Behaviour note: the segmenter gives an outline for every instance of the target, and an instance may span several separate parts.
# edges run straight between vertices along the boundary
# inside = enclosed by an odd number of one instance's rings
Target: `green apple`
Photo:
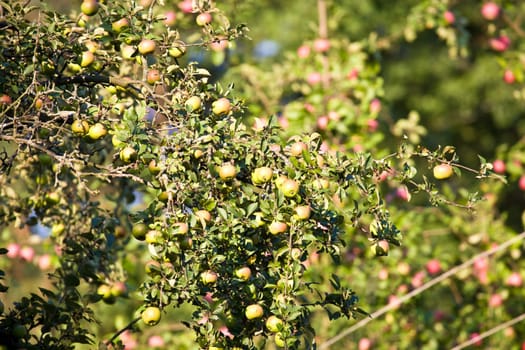
[[[290,179],[286,179],[282,184],[282,185],[281,189],[285,197],[293,197],[297,195],[298,194],[300,185],[297,181]]]
[[[99,123],[96,123],[90,127],[88,132],[88,136],[93,140],[97,140],[103,137],[107,134],[107,130],[103,124]]]
[[[306,220],[310,218],[311,212],[311,207],[307,205],[301,205],[303,206],[298,206],[294,209],[296,217],[300,220]]]
[[[433,169],[433,174],[435,178],[439,180],[446,179],[452,176],[453,174],[453,169],[451,165],[447,164],[438,164],[440,165],[436,165]]]
[[[231,180],[236,176],[237,172],[237,171],[234,165],[230,164],[225,164],[221,166],[220,165],[218,172],[219,172],[219,176],[222,180],[227,181]]]
[[[261,168],[256,168],[253,172],[251,177],[252,179],[253,184],[258,185],[265,183],[266,183],[272,179],[273,175],[273,171],[271,168],[267,167],[259,167]]]
[[[136,239],[141,241],[145,240],[146,233],[148,232],[148,226],[144,223],[137,223],[133,225],[132,230],[132,234]]]
[[[268,330],[273,333],[276,333],[282,330],[283,326],[283,321],[279,318],[274,315],[271,315],[266,321],[265,325]]]
[[[99,9],[99,4],[97,0],[84,0],[81,5],[81,11],[84,15],[91,16],[95,15],[98,11]]]
[[[130,146],[126,146],[120,151],[119,156],[122,161],[126,163],[130,163],[135,161],[137,158],[137,152],[134,148]]]
[[[129,20],[126,18],[122,18],[112,23],[112,28],[116,33],[120,33],[121,32],[130,25]]]
[[[202,105],[202,101],[200,97],[198,96],[192,96],[186,100],[185,105],[186,109],[190,111],[191,112],[199,111]]]
[[[203,283],[203,284],[207,285],[216,283],[218,276],[216,272],[209,270],[202,273],[201,274],[201,280]]]
[[[238,269],[235,272],[236,277],[242,280],[242,281],[246,281],[250,279],[251,275],[251,270],[249,267],[245,266]]]
[[[275,235],[286,232],[288,229],[288,225],[284,222],[278,221],[274,221],[269,225],[268,229],[271,234]]]
[[[141,317],[143,322],[148,325],[151,326],[158,324],[161,318],[161,312],[159,308],[150,306],[151,307],[148,307],[142,312]]]
[[[87,134],[89,132],[90,126],[88,122],[83,120],[78,119],[72,122],[71,129],[74,134],[78,136],[83,136]]]
[[[247,306],[245,310],[245,314],[246,318],[250,320],[259,318],[263,316],[264,312],[264,311],[261,305],[257,304],[252,304]]]
[[[87,67],[91,65],[95,60],[95,56],[93,52],[89,51],[85,51],[82,53],[80,66],[83,67]]]
[[[231,103],[228,99],[223,97],[224,98],[220,98],[212,103],[212,112],[216,115],[224,115],[228,114],[231,110]]]

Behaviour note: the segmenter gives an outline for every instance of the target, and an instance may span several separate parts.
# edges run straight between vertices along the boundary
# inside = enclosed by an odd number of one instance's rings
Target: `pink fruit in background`
[[[499,15],[500,11],[500,8],[496,3],[492,2],[488,2],[484,4],[483,4],[481,9],[481,13],[484,18],[488,20],[492,20],[496,19]]]
[[[370,102],[370,112],[375,114],[380,112],[381,108],[381,102],[379,99],[375,98]]]
[[[506,285],[514,287],[519,287],[523,284],[523,280],[521,275],[517,272],[514,272],[510,275],[509,275],[506,281]]]
[[[164,347],[165,345],[165,343],[162,337],[158,335],[153,335],[148,338],[148,346],[151,347],[155,348],[156,347]]]
[[[483,258],[478,258],[474,261],[474,265],[473,265],[476,272],[488,271],[489,262],[487,258],[481,257]]]
[[[494,172],[501,174],[505,173],[506,167],[505,162],[499,159],[497,159],[492,163]]]
[[[176,22],[176,13],[173,11],[167,11],[165,14],[166,19],[165,17],[164,23],[169,26],[173,26]]]
[[[472,333],[471,335],[470,333],[469,339],[472,340],[473,340],[479,337],[479,333]],[[480,339],[476,341],[475,340],[474,345],[479,346],[483,345],[482,344],[482,340]]]
[[[7,252],[6,256],[12,259],[17,258],[20,251],[20,246],[16,243],[10,243],[7,247],[8,252]]]
[[[330,42],[328,39],[324,38],[319,38],[314,41],[313,47],[316,52],[325,52],[329,50],[330,48]]]
[[[439,273],[441,270],[441,266],[440,261],[436,259],[431,259],[433,260],[428,261],[426,265],[426,268],[429,274],[433,275]]]
[[[307,58],[310,54],[311,50],[309,46],[305,45],[301,45],[297,50],[297,54],[299,58]]]
[[[415,274],[414,275],[411,280],[411,285],[415,288],[417,288],[423,285],[423,281],[425,277],[425,275],[424,271],[420,271]]]
[[[393,306],[394,308],[398,308],[400,305],[401,304],[398,297],[395,295],[390,295],[388,299],[388,304]]]
[[[40,270],[44,271],[49,269],[51,266],[51,256],[48,254],[43,254],[37,258],[37,264]]]
[[[204,26],[212,22],[212,17],[210,13],[204,12],[206,13],[201,13],[196,17],[196,21],[197,25],[202,26]]]
[[[509,47],[511,42],[509,38],[505,35],[501,35],[501,36],[494,38],[490,39],[489,43],[491,48],[495,51],[501,52],[506,51]]]
[[[223,51],[228,47],[229,43],[230,42],[226,39],[224,38],[220,38],[215,40],[210,43],[210,48],[214,51]]]
[[[397,270],[400,275],[408,275],[410,272],[410,266],[408,263],[404,262],[401,262],[397,264]]]
[[[378,277],[380,280],[384,280],[388,279],[388,270],[384,268],[383,268],[379,271],[378,276]]]
[[[489,298],[489,306],[492,307],[498,307],[502,305],[503,301],[503,299],[501,295],[499,294],[492,294]]]
[[[35,252],[33,248],[32,247],[28,247],[26,246],[21,249],[19,253],[20,258],[24,260],[29,262],[32,261],[35,255]]]
[[[369,350],[371,347],[371,343],[370,339],[366,338],[361,338],[358,343],[358,350]]]
[[[519,180],[518,183],[519,188],[524,191],[525,191],[525,175],[522,175]]]
[[[321,82],[322,78],[321,74],[318,72],[313,72],[309,74],[306,79],[308,84],[313,85],[319,84]]]
[[[512,70],[506,69],[508,70],[505,70],[503,78],[504,82],[508,84],[513,84],[515,81],[515,76]]]
[[[317,121],[317,125],[318,129],[322,130],[326,130],[329,122],[329,118],[327,116],[323,115],[323,116],[318,117]]]
[[[183,12],[186,13],[192,13],[193,9],[192,0],[184,0],[178,4],[179,9]]]
[[[447,11],[444,12],[443,17],[446,23],[451,24],[455,23],[455,16],[453,12],[447,10]]]
[[[404,201],[409,201],[410,199],[410,194],[406,186],[401,186],[397,188],[395,192],[396,197]]]
[[[347,76],[349,80],[353,80],[358,78],[359,72],[357,68],[352,68],[350,72],[349,72]]]
[[[367,121],[368,131],[371,132],[375,132],[377,130],[379,123],[376,119],[370,119]]]

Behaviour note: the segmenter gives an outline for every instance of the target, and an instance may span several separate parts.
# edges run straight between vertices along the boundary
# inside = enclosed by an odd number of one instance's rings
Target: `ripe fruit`
[[[97,140],[103,137],[107,134],[107,130],[104,125],[100,123],[96,123],[89,128],[88,135],[91,139],[96,140]]]
[[[148,307],[142,312],[141,317],[144,323],[150,326],[153,326],[159,323],[161,316],[161,312],[159,308],[157,307],[150,307],[152,306]]]
[[[189,227],[187,223],[183,222],[177,222],[173,224],[173,233],[176,235],[184,235],[188,233],[189,231]]]
[[[120,281],[116,282],[111,286],[111,294],[115,297],[117,297],[125,295],[127,292],[127,287],[125,283]]]
[[[204,26],[212,22],[212,17],[210,13],[200,13],[196,18],[196,24],[200,26]]]
[[[0,105],[7,105],[12,103],[12,100],[10,96],[5,94],[2,94],[0,97]]]
[[[144,39],[139,43],[138,47],[138,51],[143,55],[145,55],[153,53],[155,51],[156,45],[155,41],[150,39]]]
[[[283,321],[279,318],[274,315],[271,315],[266,321],[266,327],[270,332],[275,333],[279,332],[282,329],[283,325]]]
[[[299,206],[295,208],[296,217],[300,220],[305,220],[309,219],[311,214],[311,210],[310,206],[306,205],[302,205],[304,206]]]
[[[505,70],[503,78],[504,82],[508,84],[512,84],[514,83],[516,79],[514,74],[512,70],[508,69],[506,70]]]
[[[496,3],[492,2],[488,2],[484,4],[483,4],[481,9],[481,13],[484,18],[488,20],[492,20],[496,19],[499,15],[500,11],[500,8]]]
[[[161,79],[161,75],[159,71],[160,70],[154,69],[150,70],[147,73],[146,79],[147,83],[152,85],[154,84]]]
[[[235,272],[236,277],[244,281],[246,281],[250,279],[251,275],[251,270],[249,267],[245,266],[238,269]]]
[[[116,33],[120,33],[121,32],[130,25],[129,20],[126,18],[122,18],[112,23],[112,28]]]
[[[269,226],[268,228],[270,233],[274,235],[286,232],[288,228],[288,226],[286,223],[278,221],[273,221]]]
[[[509,38],[507,36],[503,35],[495,38],[491,38],[489,42],[490,45],[493,50],[498,52],[502,52],[506,51],[509,47],[511,43]]]
[[[202,101],[200,97],[198,96],[192,96],[186,100],[185,105],[186,109],[190,111],[190,112],[194,112],[200,109],[202,105]]]
[[[290,148],[290,154],[293,156],[297,157],[302,155],[303,151],[307,151],[308,147],[304,142],[297,142],[293,144],[292,144]]]
[[[217,280],[218,276],[214,271],[209,270],[202,273],[201,274],[201,281],[206,285],[210,284],[214,284]]]
[[[453,24],[455,21],[455,16],[453,12],[449,11],[445,11],[443,15],[443,17],[446,23],[449,24]]]
[[[86,51],[82,53],[82,54],[80,66],[82,67],[86,67],[90,65],[94,62],[95,58],[95,55],[90,51]]]
[[[121,150],[119,154],[120,159],[124,162],[126,163],[130,163],[136,160],[137,156],[137,152],[134,148],[130,146],[127,146]]]
[[[220,98],[212,103],[212,112],[216,115],[224,115],[228,114],[231,110],[231,105],[230,101],[226,98]]]
[[[97,294],[101,296],[103,301],[107,303],[111,303],[115,301],[115,300],[111,292],[111,287],[105,284],[101,284],[97,289]]]
[[[371,248],[373,252],[376,256],[384,256],[388,255],[389,248],[389,244],[388,241],[384,240],[379,240],[374,245],[373,244]]]
[[[153,159],[149,162],[148,167],[149,172],[153,175],[156,175],[160,173],[161,171],[161,167],[160,167],[155,159]]]
[[[438,259],[433,259],[429,261],[428,261],[426,265],[426,268],[429,273],[429,274],[433,275],[439,273],[441,270],[441,265]]]
[[[501,174],[505,173],[506,169],[506,166],[504,161],[500,159],[497,159],[492,163],[494,172]]]
[[[71,128],[72,132],[76,135],[78,136],[82,136],[86,135],[89,131],[90,127],[88,122],[81,120],[77,119],[72,123]]]
[[[328,39],[324,38],[319,38],[314,41],[313,47],[316,52],[325,52],[329,50],[330,46],[330,42]]]
[[[264,313],[262,306],[258,304],[252,304],[248,306],[247,306],[245,310],[245,314],[246,318],[250,320],[262,317]]]
[[[433,174],[435,178],[439,180],[446,179],[452,176],[453,174],[453,167],[448,164],[439,164],[433,168]]]
[[[285,197],[293,197],[297,195],[299,191],[299,184],[296,180],[286,179],[282,184],[281,189]]]
[[[173,57],[174,58],[178,58],[184,55],[185,53],[185,48],[182,46],[174,46],[176,47],[171,47],[168,51],[169,56]]]
[[[84,0],[81,5],[81,11],[84,15],[91,16],[95,15],[98,11],[99,9],[99,4],[97,0]]]
[[[253,184],[257,185],[265,183],[269,181],[270,181],[273,176],[273,171],[271,168],[267,167],[259,167],[261,168],[256,168],[253,172],[251,177]]]
[[[234,165],[230,164],[226,164],[219,167],[219,176],[222,180],[227,181],[232,179],[236,176],[237,172],[237,171]]]
[[[525,191],[525,175],[522,175],[519,180],[518,183],[518,187],[523,191]]]

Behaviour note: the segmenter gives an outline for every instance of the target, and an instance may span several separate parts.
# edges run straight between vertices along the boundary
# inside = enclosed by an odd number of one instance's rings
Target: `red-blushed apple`
[[[313,72],[309,74],[308,75],[306,79],[306,80],[309,85],[315,85],[319,84],[322,80],[322,77],[321,73],[317,72]]]
[[[273,221],[268,227],[269,232],[274,235],[280,234],[285,232],[288,230],[288,226],[285,222],[277,221]]]
[[[206,222],[210,222],[212,218],[211,215],[211,213],[207,210],[198,210],[195,212],[195,216],[202,220]]]
[[[487,20],[493,20],[497,18],[499,16],[500,12],[500,6],[495,3],[490,1],[483,4],[481,8],[481,13],[483,17]]]
[[[112,29],[114,32],[119,33],[130,26],[129,20],[128,19],[124,17],[112,23]]]
[[[493,308],[501,306],[503,303],[503,297],[501,296],[502,295],[497,293],[495,294],[491,294],[488,302],[489,306]]]
[[[19,256],[21,259],[26,261],[29,262],[33,261],[34,255],[35,257],[35,252],[33,248],[32,247],[24,246],[26,247],[22,247],[19,252]]]
[[[228,99],[223,97],[218,99],[212,103],[212,112],[216,115],[224,115],[228,114],[231,110],[231,103]]]
[[[84,0],[81,5],[80,8],[82,13],[87,16],[91,16],[95,15],[98,11],[100,6],[97,0]]]
[[[235,273],[236,277],[242,280],[242,281],[246,281],[250,279],[251,275],[251,270],[249,267],[245,266],[236,270]]]
[[[367,128],[369,132],[374,132],[378,129],[379,123],[377,120],[378,119],[369,119],[367,122]]]
[[[389,274],[387,269],[385,268],[381,268],[379,271],[378,276],[379,280],[384,280],[388,279]]]
[[[311,214],[311,207],[308,205],[300,205],[302,206],[298,206],[294,209],[295,213],[295,216],[300,220],[306,220],[310,218]]]
[[[152,69],[148,71],[146,76],[146,80],[148,84],[152,85],[159,81],[161,79],[161,75],[159,70],[155,69]]]
[[[320,53],[328,51],[330,48],[330,42],[328,39],[324,38],[319,38],[315,40],[313,44],[314,51]]]
[[[177,222],[172,224],[172,233],[175,235],[186,235],[189,231],[189,225],[185,222]]]
[[[412,277],[411,281],[411,285],[415,288],[417,288],[423,285],[423,283],[425,276],[426,276],[424,271],[417,271]]]
[[[199,26],[204,26],[212,22],[212,17],[210,13],[204,12],[206,13],[200,13],[196,18],[196,24]]]
[[[523,283],[523,279],[520,273],[518,272],[513,272],[507,277],[506,281],[506,285],[508,286],[515,287],[521,287]]]
[[[451,165],[447,164],[438,164],[440,165],[436,165],[433,169],[433,175],[436,179],[441,180],[446,179],[452,176],[453,174],[453,169]]]
[[[354,80],[358,78],[359,74],[359,70],[356,68],[352,68],[350,72],[347,74],[347,78],[350,80]]]
[[[300,185],[297,181],[290,179],[286,179],[282,184],[281,189],[285,197],[295,197],[299,192]]]
[[[229,46],[229,42],[228,39],[224,38],[217,38],[210,43],[210,48],[214,51],[218,52],[223,51]]]
[[[522,175],[519,179],[518,183],[518,187],[523,191],[525,191],[525,175]]]
[[[371,343],[370,339],[366,338],[361,338],[358,343],[358,350],[369,350],[371,347]]]
[[[388,241],[384,240],[379,240],[371,246],[372,252],[377,256],[384,256],[388,255],[389,248],[389,244]]]
[[[41,271],[45,271],[50,269],[52,265],[52,260],[50,255],[48,254],[43,254],[37,258],[37,265]]]
[[[441,273],[441,265],[440,261],[436,259],[431,259],[433,260],[428,261],[426,265],[426,270],[427,270],[429,274],[434,275],[439,273],[440,271]]]
[[[190,112],[194,112],[200,110],[202,105],[202,101],[200,97],[195,95],[190,97],[186,100],[185,105],[186,109],[190,111]]]
[[[8,105],[12,103],[12,100],[10,96],[6,94],[2,94],[1,96],[0,94],[0,105]]]
[[[302,142],[298,141],[300,142],[296,142],[290,146],[290,154],[293,156],[297,157],[302,156],[303,152],[308,150],[308,146],[306,143]]]
[[[248,320],[256,319],[262,317],[264,313],[264,311],[261,305],[257,304],[251,304],[246,307],[245,311],[245,315]]]
[[[271,168],[267,167],[260,167],[255,169],[252,173],[251,180],[252,178],[252,183],[256,185],[260,185],[268,182],[272,179],[273,175],[273,171]]]
[[[409,274],[411,269],[409,264],[406,262],[399,262],[397,265],[397,270],[399,274],[405,276]]]
[[[175,11],[168,11],[165,13],[165,17],[164,24],[168,26],[172,26],[175,25],[176,21],[176,15]]]
[[[94,62],[95,58],[94,54],[90,51],[86,51],[82,53],[81,57],[81,61],[80,66],[83,67],[87,67],[91,65]]]
[[[203,284],[207,285],[216,283],[218,276],[216,272],[209,270],[201,273],[201,280],[203,283]]]
[[[508,69],[504,71],[503,79],[505,83],[509,84],[513,84],[514,83],[516,79],[514,74],[512,70]]]
[[[500,36],[495,38],[491,38],[489,41],[490,46],[493,50],[498,52],[502,52],[506,51],[509,47],[511,43],[510,39],[506,35],[502,35]]]
[[[18,257],[19,253],[21,248],[19,244],[15,243],[9,243],[7,247],[8,252],[7,252],[6,256],[9,258],[13,259]]]
[[[392,306],[395,309],[399,308],[401,304],[401,303],[398,296],[394,295],[390,295],[388,298],[388,305]]]
[[[301,45],[297,50],[297,54],[299,58],[306,58],[310,55],[311,49],[308,45]]]
[[[455,23],[455,17],[454,13],[448,10],[444,12],[443,17],[445,21],[447,24],[451,24]]]
[[[150,54],[154,52],[156,48],[156,43],[154,40],[150,39],[144,39],[139,43],[138,47],[138,51],[143,55],[145,55]]]

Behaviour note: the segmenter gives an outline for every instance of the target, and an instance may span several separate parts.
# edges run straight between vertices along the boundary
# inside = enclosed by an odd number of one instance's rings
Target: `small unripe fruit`
[[[278,332],[282,329],[283,325],[283,321],[279,318],[274,315],[273,315],[269,317],[268,318],[265,324],[267,329],[271,332],[273,333],[277,333]]]
[[[245,314],[246,318],[250,320],[262,317],[264,313],[264,311],[261,305],[257,304],[252,304],[248,306],[247,305],[245,312]]]
[[[82,136],[86,135],[89,131],[90,127],[88,122],[86,121],[77,119],[72,123],[71,128],[72,132],[76,135],[78,136]]]
[[[154,52],[156,48],[156,44],[154,40],[148,39],[144,39],[139,43],[138,47],[138,51],[143,55],[145,55],[150,54]]]
[[[135,161],[137,158],[137,152],[134,148],[130,146],[127,146],[121,150],[119,154],[120,159],[124,162],[126,163],[130,163]]]
[[[21,339],[27,336],[27,330],[24,325],[19,324],[15,324],[17,325],[14,325],[11,331],[13,336],[16,338]]]
[[[154,325],[158,324],[161,318],[161,312],[159,308],[157,307],[150,307],[152,306],[148,307],[142,312],[141,317],[144,323],[150,326],[154,326]]]
[[[96,140],[97,140],[103,137],[107,134],[107,130],[104,125],[100,123],[96,123],[89,128],[88,135],[91,139]]]
[[[146,224],[142,223],[137,223],[133,225],[132,230],[132,234],[136,239],[141,241],[145,240],[146,233],[148,232],[148,227]]]
[[[81,5],[81,11],[84,15],[91,16],[95,15],[98,11],[99,9],[99,4],[97,0],[84,0]]]
[[[453,174],[453,167],[448,164],[439,164],[433,168],[433,174],[435,178],[439,180],[446,179],[452,176]]]
[[[222,180],[226,181],[231,180],[236,176],[237,172],[237,171],[234,165],[230,164],[225,164],[219,168],[219,176]]]

